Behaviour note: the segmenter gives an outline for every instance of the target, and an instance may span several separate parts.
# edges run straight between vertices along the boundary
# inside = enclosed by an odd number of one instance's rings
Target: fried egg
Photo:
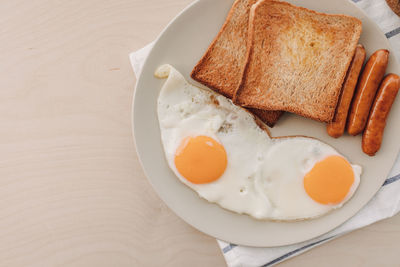
[[[162,65],[154,72],[157,78],[167,78],[160,92],[157,103],[157,110],[163,147],[168,165],[182,183],[197,192],[199,196],[228,210],[241,214],[246,214],[258,219],[282,220],[287,221],[314,218],[340,207],[349,200],[356,190],[360,181],[361,167],[350,163],[346,158],[330,146],[316,139],[304,137],[271,138],[266,130],[259,127],[253,115],[242,108],[235,105],[228,99],[208,89],[202,89],[188,83],[180,73],[170,65]]]

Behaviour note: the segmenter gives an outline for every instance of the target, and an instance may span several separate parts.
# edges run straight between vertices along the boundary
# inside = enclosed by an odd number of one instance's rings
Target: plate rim
[[[380,186],[374,193],[355,213],[339,224],[328,230],[318,231],[312,236],[306,239],[297,240],[293,240],[293,242],[285,242],[281,244],[271,245],[269,246],[257,244],[250,242],[234,242],[227,240],[215,233],[213,234],[202,229],[197,224],[193,223],[187,218],[183,216],[167,202],[165,198],[157,186],[155,186],[145,167],[142,160],[142,155],[138,148],[138,143],[136,137],[136,130],[135,123],[138,112],[135,113],[137,89],[142,82],[144,70],[149,61],[150,56],[159,41],[166,33],[171,26],[176,20],[193,7],[206,0],[196,0],[186,6],[171,19],[153,42],[153,46],[151,48],[142,65],[142,69],[140,74],[137,78],[132,99],[131,116],[132,137],[133,137],[136,153],[137,153],[139,162],[148,181],[157,194],[157,195],[173,213],[186,223],[192,227],[205,234],[228,243],[233,243],[239,245],[258,247],[275,247],[294,244],[307,241],[321,236],[339,227],[353,217],[370,202],[380,189]],[[360,8],[352,0],[342,0],[349,3],[366,17],[379,32],[381,35],[385,36],[384,41],[391,51],[394,50],[385,34],[373,20],[367,15],[365,11]],[[396,56],[394,56],[395,65],[399,68],[400,64]],[[392,168],[396,160],[396,156],[390,160]],[[400,151],[396,151],[396,155],[398,155]],[[236,0],[231,0],[232,4]],[[214,203],[208,203],[210,204],[217,205]],[[194,82],[187,81],[192,84]],[[219,205],[218,208],[223,209]],[[324,12],[317,11],[321,13],[326,13]],[[247,216],[246,214],[241,216]],[[389,169],[388,175],[390,173]]]

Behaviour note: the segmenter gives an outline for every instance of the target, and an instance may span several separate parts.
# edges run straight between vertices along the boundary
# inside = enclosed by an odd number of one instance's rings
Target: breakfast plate
[[[157,99],[161,88],[165,81],[154,77],[154,72],[161,64],[169,63],[179,70],[190,83],[201,86],[190,78],[190,73],[220,29],[233,2],[232,0],[199,0],[190,5],[175,18],[160,35],[144,64],[135,92],[133,110],[133,131],[138,155],[148,179],[164,202],[180,217],[192,226],[205,233],[225,241],[236,244],[261,247],[280,246],[305,241],[323,234],[337,227],[357,213],[374,195],[380,188],[390,171],[400,147],[397,137],[400,133],[400,125],[395,122],[399,120],[400,106],[398,99],[394,104],[388,120],[382,147],[375,157],[369,157],[361,151],[361,138],[345,135],[337,139],[331,138],[326,132],[325,124],[290,114],[285,114],[271,131],[271,135],[275,137],[279,136],[302,135],[316,138],[335,148],[352,162],[363,167],[360,185],[354,195],[342,208],[335,210],[324,216],[314,219],[292,222],[256,220],[246,215],[240,215],[226,210],[201,198],[192,190],[181,183],[170,169],[164,155],[157,115]],[[359,18],[363,24],[363,30],[359,43],[363,44],[369,57],[374,50],[385,49],[393,51],[385,36],[376,25],[364,13],[348,0],[332,1],[300,0],[288,2],[324,13],[345,14]],[[392,52],[390,56],[387,72],[400,74],[400,67]]]

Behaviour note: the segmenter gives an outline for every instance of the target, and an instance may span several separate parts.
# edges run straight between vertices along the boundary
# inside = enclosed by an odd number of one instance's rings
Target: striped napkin
[[[400,211],[400,156],[398,156],[389,176],[384,183],[382,187],[370,202],[352,218],[337,228],[326,234],[317,238],[304,242],[286,246],[267,248],[259,248],[240,246],[217,240],[228,266],[233,267],[261,266],[265,267],[274,265],[304,252],[354,230],[364,227],[373,223],[393,216]],[[400,61],[400,18],[389,8],[384,0],[352,0],[356,5],[365,11],[370,18],[374,20],[385,34],[394,49],[393,52]],[[137,51],[130,54],[130,58],[133,69],[137,77],[139,76],[145,59],[153,46],[153,42],[145,47]]]

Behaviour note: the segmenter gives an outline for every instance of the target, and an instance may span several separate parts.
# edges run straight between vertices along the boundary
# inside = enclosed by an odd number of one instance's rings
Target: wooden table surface
[[[2,0],[0,4],[0,123],[0,266],[226,266],[215,239],[195,230],[173,214],[157,196],[147,181],[139,164],[131,134],[131,104],[135,81],[128,59],[128,53],[142,47],[154,39],[167,23],[192,0],[72,0],[66,1],[44,0]],[[399,263],[400,215],[345,236],[285,262],[280,266],[309,266],[318,262],[323,266],[392,266]]]

